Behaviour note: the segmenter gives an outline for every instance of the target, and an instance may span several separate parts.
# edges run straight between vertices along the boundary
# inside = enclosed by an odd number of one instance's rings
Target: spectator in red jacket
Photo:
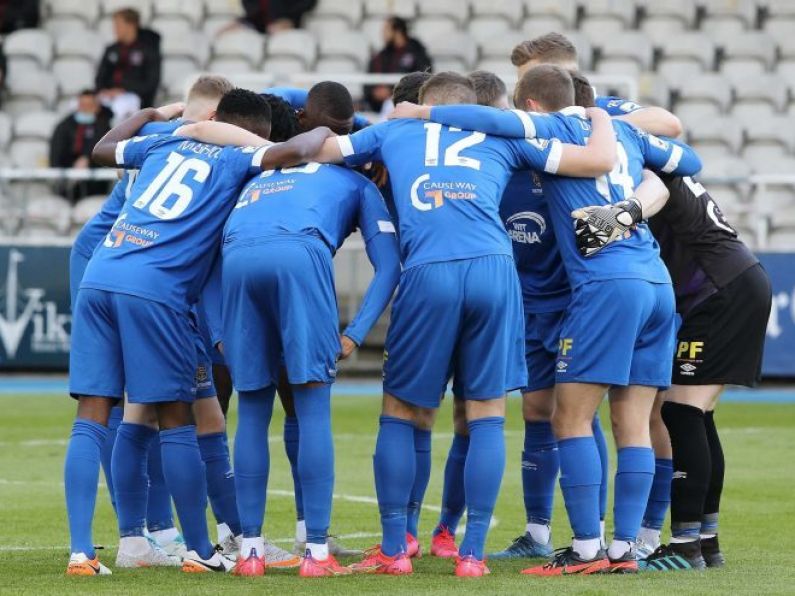
[[[384,48],[371,58],[369,65],[368,72],[373,73],[407,73],[417,71],[430,71],[432,67],[432,62],[423,44],[416,39],[409,36],[407,22],[400,17],[392,16],[385,21],[383,30]],[[380,111],[383,103],[392,96],[392,85],[387,85],[367,86],[365,93],[368,102],[374,111]]]
[[[116,11],[112,16],[116,42],[108,46],[103,55],[96,77],[96,86],[100,91],[100,98],[104,104],[112,109],[117,119],[123,118],[142,107],[152,107],[160,79],[161,59],[159,47],[159,36],[151,32],[140,30],[140,15],[136,10],[127,8]]]

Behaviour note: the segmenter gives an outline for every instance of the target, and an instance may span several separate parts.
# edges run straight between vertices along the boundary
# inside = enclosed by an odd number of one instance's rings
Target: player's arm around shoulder
[[[663,108],[655,106],[649,106],[647,107],[641,107],[627,114],[617,116],[616,119],[627,122],[638,128],[651,134],[675,138],[683,135],[683,127],[680,119],[669,111]]]
[[[132,138],[144,125],[150,122],[167,120],[159,110],[154,108],[145,108],[119,124],[103,136],[97,143],[92,152],[92,160],[96,163],[103,166],[112,167],[119,165],[129,165],[119,161],[119,157],[123,157],[123,152],[117,151],[117,145]]]
[[[559,164],[555,172],[549,172],[574,177],[596,177],[607,173],[612,170],[616,161],[617,151],[616,138],[611,119],[604,110],[597,108],[590,108],[585,111],[591,122],[592,130],[585,147],[573,144],[562,144]]]

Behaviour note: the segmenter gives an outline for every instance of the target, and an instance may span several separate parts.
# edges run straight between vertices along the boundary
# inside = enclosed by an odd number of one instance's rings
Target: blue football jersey
[[[251,175],[260,171],[262,157],[267,148],[234,148],[205,144],[179,137],[159,135],[132,138],[116,145],[116,162],[119,167],[140,169],[130,196],[105,239],[97,248],[86,270],[81,287],[131,294],[163,303],[183,312],[195,301],[206,279],[219,245],[222,228],[242,186]]]
[[[86,223],[78,234],[73,244],[73,250],[86,257],[90,257],[97,246],[103,239],[110,229],[120,213],[126,199],[132,188],[137,172],[127,170],[122,177],[115,185],[99,211]],[[184,123],[180,118],[167,122],[152,122],[145,124],[139,132],[140,135],[159,134],[167,134],[171,133]]]
[[[627,239],[612,243],[597,253],[587,258],[580,255],[573,232],[572,211],[585,206],[610,204],[631,197],[636,186],[641,183],[643,167],[681,176],[695,175],[701,168],[700,159],[690,147],[676,141],[647,134],[622,121],[614,120],[613,125],[618,140],[616,165],[610,173],[595,179],[543,175],[542,183],[559,246],[571,285],[575,287],[589,281],[622,278],[642,279],[659,283],[670,283],[670,277],[659,256],[659,248],[646,223],[639,224]],[[431,117],[433,121],[470,130],[479,128],[493,134],[521,137],[541,134],[579,145],[585,145],[591,132],[590,120],[585,119],[583,108],[573,107],[551,114],[534,114],[503,111],[481,106],[437,106],[432,109]]]
[[[596,106],[606,111],[611,116],[622,116],[643,109],[646,107],[629,100],[613,96],[597,96],[593,99]]]
[[[570,286],[557,244],[547,203],[544,197],[540,175],[534,171],[522,171],[514,174],[510,180],[500,203],[500,214],[512,243],[514,258],[522,289],[524,307],[527,312],[537,313],[554,312],[564,310],[570,299]]]
[[[224,228],[223,241],[225,246],[237,245],[284,234],[310,235],[320,237],[334,254],[348,236],[359,228],[366,243],[379,233],[394,233],[394,228],[380,194],[375,186],[360,174],[342,167],[328,164],[310,163],[299,167],[264,171],[250,180],[243,189]]]
[[[405,269],[422,264],[472,258],[498,254],[512,256],[513,252],[499,213],[500,199],[513,171],[531,168],[556,172],[561,150],[560,142],[542,142],[500,138],[417,120],[394,120],[369,127],[353,135],[337,137],[345,162],[353,166],[372,161],[381,161],[387,166],[399,228],[399,237]]]

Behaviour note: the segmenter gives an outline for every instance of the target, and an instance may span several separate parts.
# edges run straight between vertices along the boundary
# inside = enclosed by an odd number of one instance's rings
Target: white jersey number
[[[453,143],[445,150],[443,165],[466,167],[479,170],[481,165],[479,160],[460,155],[462,151],[483,142],[487,136],[479,131],[473,133]],[[426,131],[425,160],[425,166],[432,167],[439,165],[439,149],[442,125],[438,123],[429,122],[424,124]],[[452,132],[460,132],[460,129],[449,127]]]
[[[628,160],[628,156],[623,145],[619,142],[617,145],[617,160],[613,170],[606,175],[603,175],[596,178],[596,183],[597,191],[604,197],[607,202],[611,202],[610,185],[620,187],[623,195],[620,200],[625,200],[633,196],[634,192],[634,181],[629,172]]]
[[[212,168],[207,162],[194,158],[188,158],[173,151],[168,157],[166,165],[133,204],[135,208],[146,209],[157,218],[163,220],[170,220],[179,217],[187,208],[193,197],[193,190],[183,181],[190,173],[194,182],[203,183],[208,177]]]

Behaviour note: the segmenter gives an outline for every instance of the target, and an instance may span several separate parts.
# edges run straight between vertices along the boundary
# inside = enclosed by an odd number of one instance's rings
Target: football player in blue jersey
[[[139,486],[135,488],[136,498],[147,498],[147,528],[149,535],[172,559],[164,559],[157,549],[143,543],[136,554],[120,549],[117,564],[138,566],[142,564],[170,564],[174,557],[179,558],[185,553],[184,541],[174,525],[170,497],[163,477],[159,443],[153,441],[148,454],[148,489],[141,495]],[[87,222],[76,238],[70,254],[70,288],[73,305],[87,264],[94,250],[110,230],[132,188],[137,172],[128,170],[124,174],[96,215]],[[182,118],[172,119],[182,104],[167,105],[168,113],[164,113],[164,108],[158,109],[168,121],[147,123],[141,132],[145,134],[168,134],[180,126],[184,120],[198,121],[211,119],[222,96],[234,87],[225,78],[217,76],[201,76],[193,84],[187,94]],[[230,523],[239,532],[232,480],[225,477],[229,468],[227,452],[225,459],[227,463],[215,471],[215,466],[208,464],[207,468],[214,509],[225,512]],[[209,398],[200,402],[196,412],[200,435],[204,435],[203,444],[203,455],[209,455],[218,449],[208,449],[207,444],[217,443],[218,421],[217,409]],[[111,456],[122,414],[121,406],[112,410],[108,425],[108,435],[102,449],[102,463],[112,504],[116,506],[111,466]],[[213,397],[212,385],[204,381],[198,392],[199,397]],[[145,424],[147,420],[135,420],[130,411],[127,416],[132,421]],[[204,369],[205,364],[197,365],[197,373]]]
[[[346,87],[334,81],[321,81],[308,90],[289,87],[274,87],[266,88],[262,93],[277,96],[289,103],[297,112],[299,122],[303,131],[307,131],[320,126],[328,127],[337,134],[346,134],[367,127],[370,123],[365,116],[354,112],[352,99]],[[344,94],[348,97],[346,101]]]
[[[299,574],[304,577],[332,576],[350,573],[350,569],[339,565],[327,546],[334,477],[334,455],[330,416],[330,388],[336,374],[336,358],[345,358],[360,344],[391,298],[400,273],[400,256],[392,223],[376,187],[359,174],[338,166],[309,163],[304,166],[264,172],[250,181],[243,191],[224,229],[222,269],[224,349],[239,396],[239,424],[235,442],[235,467],[244,533],[241,556],[234,573],[251,577],[265,573],[261,533],[269,466],[267,436],[280,369],[285,368],[299,428],[298,467],[306,528],[306,550]],[[356,317],[339,337],[332,260],[334,253],[357,227],[361,230],[375,274]]]
[[[526,371],[523,363],[521,297],[509,242],[498,214],[499,198],[512,170],[530,167],[574,175],[592,176],[613,166],[613,137],[605,114],[597,109],[591,142],[585,149],[552,141],[514,142],[418,122],[390,122],[368,128],[352,136],[329,139],[314,160],[359,164],[381,159],[388,168],[398,213],[400,245],[405,269],[393,309],[385,356],[384,403],[373,466],[384,534],[382,544],[353,569],[362,573],[407,574],[413,570],[406,552],[407,504],[416,472],[414,454],[416,439],[427,440],[446,382],[452,373],[457,394],[465,396],[470,439],[465,478],[468,513],[467,531],[456,567],[457,575],[478,576],[485,574],[484,543],[504,467],[503,423],[506,391],[525,385]],[[470,102],[476,100],[471,82],[458,74],[436,74],[422,88],[423,101],[433,104]]]
[[[602,204],[630,199],[641,180],[644,164],[666,173],[693,174],[700,170],[700,160],[688,146],[642,133],[626,123],[613,122],[618,138],[618,161],[608,176],[588,181],[543,176],[543,184],[558,242],[574,294],[562,327],[556,367],[556,409],[552,419],[559,446],[561,485],[575,537],[572,547],[558,554],[549,565],[525,570],[531,574],[591,573],[605,569],[617,572],[637,571],[634,546],[654,473],[654,457],[650,447],[648,419],[656,390],[670,385],[670,353],[674,330],[673,299],[669,276],[659,257],[657,245],[643,223],[623,241],[612,244],[609,264],[603,250],[587,258],[579,253],[571,228],[571,212],[584,206],[586,201]],[[567,106],[574,102],[574,89],[570,74],[558,67],[545,65],[530,69],[519,82],[516,93],[517,104],[536,112],[563,111],[543,116],[471,106],[443,106],[402,110],[403,115],[426,117],[441,124],[518,137],[550,136],[581,143],[590,134],[587,125],[573,126],[569,115],[581,111]],[[590,424],[597,406],[608,386],[618,454],[614,508],[615,534],[607,554],[600,548],[598,498],[601,470]],[[616,316],[629,323],[618,333],[607,328]]]
[[[111,408],[125,393],[130,404],[145,404],[158,417],[164,476],[175,503],[188,550],[182,562],[185,572],[227,571],[233,563],[216,552],[209,541],[205,516],[207,487],[195,428],[190,422],[195,393],[196,351],[185,348],[193,345],[195,334],[189,313],[207,276],[224,221],[246,176],[271,166],[268,154],[298,163],[306,156],[296,145],[285,144],[244,150],[199,143],[174,136],[155,135],[131,138],[145,123],[162,118],[156,110],[144,110],[112,130],[94,147],[93,158],[99,164],[141,169],[129,198],[109,233],[90,260],[78,291],[73,323],[75,344],[70,355],[70,393],[78,399],[78,410],[67,452],[64,475],[72,544],[69,573],[81,576],[101,573],[90,536],[101,448]],[[237,124],[267,137],[270,114],[266,100],[248,91],[232,90],[222,98],[214,118]],[[141,425],[129,446],[140,465],[157,432]],[[143,535],[145,501],[140,510],[127,512],[118,522],[131,535]],[[330,131],[322,129],[303,137],[319,147]],[[145,483],[145,468],[131,464],[122,470]]]

